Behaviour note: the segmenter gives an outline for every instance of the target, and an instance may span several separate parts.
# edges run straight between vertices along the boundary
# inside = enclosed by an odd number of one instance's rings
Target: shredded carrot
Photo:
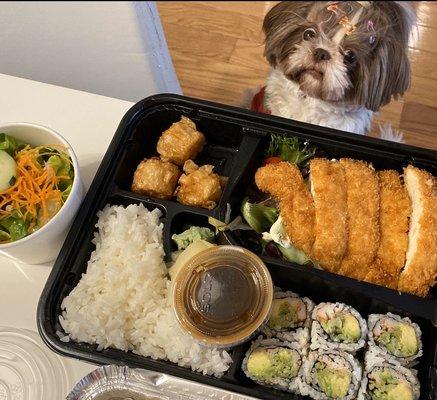
[[[17,167],[17,178],[15,183],[8,189],[0,193],[0,219],[7,217],[14,209],[23,214],[24,218],[29,216],[33,219],[37,217],[38,211],[41,210],[43,221],[49,221],[49,201],[56,201],[62,204],[62,193],[58,188],[59,182],[63,179],[71,179],[67,176],[57,176],[51,168],[44,167],[36,160],[43,155],[60,155],[57,153],[39,153],[40,148],[32,148],[28,146],[16,154],[15,159]],[[32,221],[31,226],[36,224]]]

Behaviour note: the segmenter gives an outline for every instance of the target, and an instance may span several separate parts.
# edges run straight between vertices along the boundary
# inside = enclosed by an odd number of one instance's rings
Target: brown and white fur
[[[272,68],[265,89],[264,107],[274,115],[366,135],[370,130],[373,116],[380,108],[404,93],[410,86],[410,65],[408,57],[408,40],[415,21],[415,14],[410,2],[380,1],[369,2],[349,1],[340,2],[284,1],[273,7],[266,16],[263,25],[265,36],[265,55]],[[349,25],[339,23],[345,15]],[[390,128],[387,138],[395,140],[390,134]]]

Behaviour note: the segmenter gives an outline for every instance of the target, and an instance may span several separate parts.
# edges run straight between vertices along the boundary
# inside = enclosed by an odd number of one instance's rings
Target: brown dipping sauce
[[[273,288],[272,282],[267,269],[260,259],[253,253],[235,246],[216,246],[203,251],[195,256],[184,265],[176,276],[173,297],[176,314],[182,327],[197,339],[216,345],[228,346],[236,342],[243,341],[255,331],[266,320],[272,302]]]

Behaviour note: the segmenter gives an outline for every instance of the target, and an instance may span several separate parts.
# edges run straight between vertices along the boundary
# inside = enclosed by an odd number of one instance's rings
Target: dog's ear
[[[265,34],[265,47],[264,54],[268,62],[274,67],[276,66],[287,40],[292,40],[293,33],[297,31],[306,22],[308,14],[315,2],[309,1],[282,1],[269,10],[264,19],[263,26],[263,30]]]
[[[374,7],[384,7],[378,11],[386,13],[387,17],[387,22],[392,24],[385,36],[379,40],[370,60],[366,62],[358,72],[359,76],[357,80],[357,103],[365,105],[366,108],[373,111],[377,111],[383,106],[389,103],[392,98],[397,98],[402,95],[409,88],[410,84],[411,69],[408,54],[408,42],[410,34],[415,22],[415,14],[410,2],[375,2]]]

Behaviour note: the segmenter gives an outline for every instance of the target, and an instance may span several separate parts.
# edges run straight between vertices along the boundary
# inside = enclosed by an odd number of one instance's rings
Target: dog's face
[[[408,89],[410,82],[410,68],[407,52],[408,40],[415,16],[413,10],[408,2],[366,2],[355,1],[333,2],[312,2],[284,1],[273,7],[265,17],[263,28],[266,36],[265,49],[265,56],[273,67],[281,69],[287,78],[299,84],[300,89],[310,96],[327,101],[362,106],[375,111]]]

